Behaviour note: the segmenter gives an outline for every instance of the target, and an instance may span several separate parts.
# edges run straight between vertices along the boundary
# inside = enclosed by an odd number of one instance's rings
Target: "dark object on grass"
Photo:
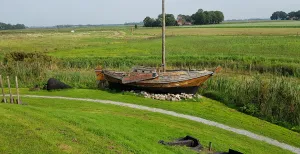
[[[228,154],[243,154],[243,153],[230,149],[229,150]]]
[[[229,148],[229,152],[217,152],[213,154],[243,154],[243,153],[230,149]]]
[[[43,87],[50,91],[51,90],[67,89],[73,88],[72,87],[56,79],[52,78],[50,78],[47,83],[47,85],[44,85],[47,87]]]
[[[195,138],[190,136],[186,136],[186,137],[178,139],[172,142],[159,141],[160,144],[172,146],[185,146],[190,147],[194,150],[199,151],[203,149],[203,146],[199,143],[198,139]]]

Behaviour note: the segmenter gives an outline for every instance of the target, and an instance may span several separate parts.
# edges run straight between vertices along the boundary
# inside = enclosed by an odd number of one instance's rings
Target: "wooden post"
[[[12,95],[10,83],[9,76],[7,76],[8,87],[9,89],[10,99],[10,103],[14,103],[13,100],[13,96]]]
[[[165,31],[166,27],[165,29],[166,24],[165,19],[165,0],[162,0],[162,64],[163,72],[166,72],[166,60],[165,55],[166,57],[165,50],[165,36],[166,38],[165,34]]]
[[[22,104],[20,100],[19,91],[18,82],[18,78],[16,75],[15,80],[16,84],[17,98],[17,102],[18,104]]]
[[[4,103],[7,103],[4,90],[2,79],[2,76],[0,74],[0,85],[2,90],[3,100]]]
[[[212,151],[212,142],[209,142],[209,151]]]

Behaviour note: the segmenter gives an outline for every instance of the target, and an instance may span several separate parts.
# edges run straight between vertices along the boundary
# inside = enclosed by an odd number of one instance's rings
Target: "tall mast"
[[[165,0],[162,0],[162,62],[163,72],[167,71],[166,70],[166,66],[165,55],[165,24],[166,26],[165,19]]]

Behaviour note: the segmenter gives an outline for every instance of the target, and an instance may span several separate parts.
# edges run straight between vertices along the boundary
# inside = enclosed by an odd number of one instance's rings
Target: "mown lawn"
[[[117,106],[75,101],[24,98],[23,101],[29,104],[25,105],[0,104],[0,153],[193,153],[188,148],[178,147],[168,147],[158,144],[158,140],[170,140],[187,135],[191,135],[199,138],[202,144],[207,145],[211,141],[217,151],[227,151],[229,147],[245,153],[289,153],[289,152],[262,142],[256,141],[240,135],[213,127],[182,119],[163,115],[155,113],[151,113]],[[73,96],[79,95],[73,91]],[[60,92],[67,94],[69,92]]]
[[[57,91],[49,92],[45,91],[35,92],[30,92],[26,89],[22,89],[22,94],[40,95],[53,96],[62,96],[80,98],[87,98],[109,100],[119,101],[122,102],[136,104],[163,109],[196,116],[217,122],[237,128],[239,128],[247,130],[257,134],[266,136],[288,144],[300,147],[300,134],[279,126],[270,123],[248,115],[239,112],[233,109],[227,107],[223,104],[219,102],[204,98],[201,102],[178,102],[160,101],[133,96],[127,94],[117,93],[111,93],[106,91],[96,90],[92,90],[76,89],[64,91]]]

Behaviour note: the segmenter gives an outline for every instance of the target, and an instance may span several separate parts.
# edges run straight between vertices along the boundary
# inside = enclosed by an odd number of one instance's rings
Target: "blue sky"
[[[0,0],[0,22],[11,23],[11,24],[22,23],[28,26],[49,26],[61,24],[121,24],[128,22],[142,21],[146,16],[155,17],[161,12],[161,0],[50,0]],[[274,11],[282,10],[287,12],[299,10],[300,8],[300,0],[288,0],[284,1],[280,0],[166,0],[166,12],[176,15],[181,14],[192,14],[200,8],[207,10],[219,10],[225,13],[225,19],[265,18],[269,18]]]

